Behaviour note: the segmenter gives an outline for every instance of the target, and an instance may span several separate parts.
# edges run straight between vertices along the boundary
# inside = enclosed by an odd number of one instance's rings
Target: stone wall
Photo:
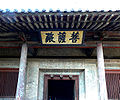
[[[44,74],[60,74],[67,75],[65,74],[74,75],[79,75],[79,99],[82,100],[99,100],[99,89],[97,73],[97,64],[95,59],[28,59],[26,77],[26,92],[25,90],[26,96],[26,100],[43,100],[43,91],[44,81],[43,83],[44,78]],[[19,68],[19,59],[2,59],[1,57],[0,62],[0,68]],[[106,59],[105,62],[105,68],[108,69],[120,69],[120,61],[119,59],[115,59],[109,60],[111,59]]]

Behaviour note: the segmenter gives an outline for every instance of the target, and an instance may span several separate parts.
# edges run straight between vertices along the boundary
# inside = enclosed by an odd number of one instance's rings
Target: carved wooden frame
[[[51,74],[46,74],[44,75],[44,92],[43,92],[44,99],[43,100],[48,100],[48,80],[75,80],[75,100],[79,100],[79,75],[62,75],[60,76],[60,75],[51,75]],[[61,77],[62,76],[62,77]]]

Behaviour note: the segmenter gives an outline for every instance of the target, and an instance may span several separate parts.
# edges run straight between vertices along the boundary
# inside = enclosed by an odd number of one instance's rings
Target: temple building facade
[[[33,11],[23,12],[16,12],[18,11],[11,12],[7,11],[5,12],[1,11],[0,14],[0,100],[119,100],[120,98],[120,11],[106,11],[108,12],[100,11],[91,11],[93,12],[85,11],[86,12],[78,11],[73,11],[69,12],[65,11],[52,11],[46,12],[44,9],[43,11],[39,11],[31,12]]]

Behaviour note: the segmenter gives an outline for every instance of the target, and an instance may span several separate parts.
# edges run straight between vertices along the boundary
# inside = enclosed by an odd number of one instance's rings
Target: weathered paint
[[[19,73],[17,87],[16,96],[16,100],[26,100],[24,99],[25,95],[25,79],[26,81],[25,77],[26,72],[25,74],[26,70],[27,54],[27,45],[25,42],[22,46],[21,55],[20,62]]]
[[[27,72],[26,96],[29,100],[43,100],[43,98],[44,74],[51,74],[74,75],[78,75],[80,76],[79,81],[79,99],[82,100],[98,100],[98,94],[97,77],[97,70],[96,63],[92,62],[88,62],[84,60],[76,59],[37,59],[39,60],[31,61],[28,63]],[[96,96],[91,96],[91,95],[95,95]],[[38,81],[39,79],[39,83]],[[36,97],[37,95],[37,99]],[[92,90],[94,91],[91,91]]]
[[[98,72],[99,84],[100,98],[100,100],[108,100],[107,95],[106,81],[105,78],[105,72],[104,61],[103,52],[102,43],[100,42],[98,43],[97,44],[97,58],[98,68]]]
[[[27,69],[26,86],[26,92],[25,96],[26,96],[25,100],[42,100],[43,94],[43,89],[44,81],[41,80],[44,80],[44,74],[58,74],[69,75],[67,74],[74,75],[79,75],[79,99],[82,100],[99,100],[100,94],[98,90],[98,82],[96,61],[98,60],[94,59],[34,59],[36,58],[32,59],[29,58],[28,60]],[[0,58],[0,68],[19,68],[19,60],[15,58]],[[105,68],[108,69],[120,69],[120,59],[105,59]],[[12,98],[0,98],[0,100],[15,100]],[[51,73],[51,69],[53,69],[52,71]],[[71,70],[73,71],[70,71]]]

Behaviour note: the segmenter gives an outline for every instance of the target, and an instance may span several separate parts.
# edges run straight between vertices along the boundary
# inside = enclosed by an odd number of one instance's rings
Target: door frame
[[[59,75],[49,74],[45,74],[44,77],[44,93],[43,91],[44,94],[43,95],[44,99],[42,100],[48,100],[48,80],[74,80],[75,82],[75,100],[79,100],[79,75]]]

